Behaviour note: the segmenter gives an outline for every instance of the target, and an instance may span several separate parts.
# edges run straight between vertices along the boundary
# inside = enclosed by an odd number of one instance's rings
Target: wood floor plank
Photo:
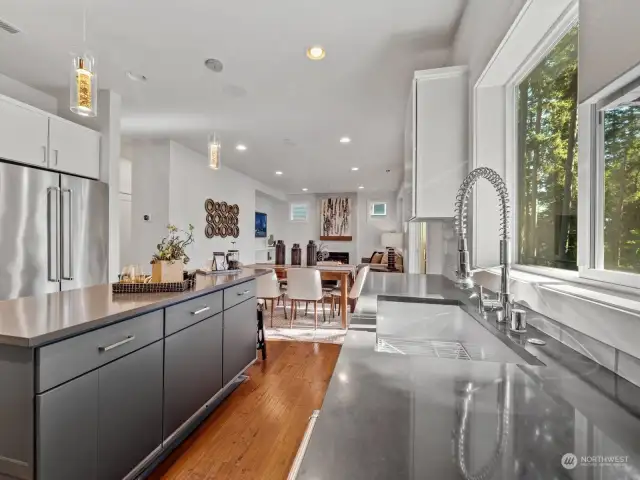
[[[268,358],[265,362],[258,360],[247,372],[250,378],[244,383],[178,448],[152,473],[150,480],[209,480],[216,479],[249,480],[279,480],[286,479],[313,410],[320,408],[340,350],[340,345],[274,341],[267,343]]]

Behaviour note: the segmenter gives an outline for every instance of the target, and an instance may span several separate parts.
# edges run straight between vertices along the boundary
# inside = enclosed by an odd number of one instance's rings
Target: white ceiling
[[[286,192],[299,193],[304,186],[311,192],[354,192],[360,184],[371,190],[395,190],[401,182],[404,115],[413,70],[443,66],[466,0],[226,0],[2,0],[0,18],[22,29],[16,36],[0,32],[0,72],[63,99],[67,94],[71,51],[82,51],[82,4],[88,5],[87,45],[97,59],[100,88],[111,88],[123,94],[123,132],[129,136],[169,137],[205,154],[207,133],[215,129],[223,139],[223,163]],[[305,49],[312,44],[323,44],[328,54],[322,62],[312,62],[305,57]],[[203,61],[212,56],[224,62],[224,71],[218,75],[203,67]],[[145,84],[133,82],[124,75],[128,69],[149,77]],[[248,146],[247,152],[237,152],[233,147],[240,142]],[[349,145],[339,144],[339,138],[346,135],[353,140]],[[280,178],[274,175],[276,169],[285,172]]]

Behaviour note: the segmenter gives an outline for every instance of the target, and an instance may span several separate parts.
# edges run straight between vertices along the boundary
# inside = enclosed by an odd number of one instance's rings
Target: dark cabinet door
[[[98,476],[99,480],[118,480],[124,477],[162,443],[163,342],[159,341],[111,363],[99,369]],[[85,478],[76,476],[67,478]]]
[[[173,433],[222,388],[222,314],[220,313],[165,338],[164,417],[164,440]]]
[[[224,311],[223,350],[223,384],[225,385],[246,368],[256,357],[257,320],[255,296],[249,299],[229,309]]]
[[[94,371],[46,392],[36,396],[36,436],[37,480],[67,480],[72,479],[95,480],[97,476],[98,397],[99,393],[98,371]]]

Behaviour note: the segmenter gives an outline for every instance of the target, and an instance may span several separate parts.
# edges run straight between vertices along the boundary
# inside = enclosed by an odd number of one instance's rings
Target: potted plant
[[[153,254],[151,262],[152,266],[152,283],[183,282],[183,275],[184,265],[188,263],[190,259],[186,253],[186,247],[194,242],[193,234],[194,226],[189,224],[188,231],[180,230],[175,225],[167,224],[168,233],[157,246],[157,251]],[[180,234],[185,234],[186,238],[182,239]]]

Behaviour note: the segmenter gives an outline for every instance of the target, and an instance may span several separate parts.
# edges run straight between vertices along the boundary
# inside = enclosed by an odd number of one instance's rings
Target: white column
[[[101,134],[100,167],[100,180],[109,185],[109,282],[117,282],[117,276],[120,272],[119,198],[120,164],[121,132],[120,128],[121,118],[121,97],[118,93],[108,90],[100,90],[98,97],[98,127]]]

